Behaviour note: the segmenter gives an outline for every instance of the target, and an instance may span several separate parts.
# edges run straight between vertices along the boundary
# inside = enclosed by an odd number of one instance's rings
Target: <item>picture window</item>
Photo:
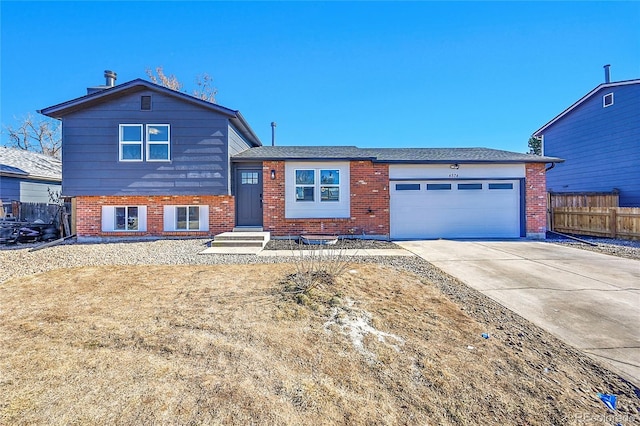
[[[340,171],[337,169],[299,169],[295,171],[295,198],[296,202],[313,202],[318,200],[322,203],[327,202],[340,202]]]

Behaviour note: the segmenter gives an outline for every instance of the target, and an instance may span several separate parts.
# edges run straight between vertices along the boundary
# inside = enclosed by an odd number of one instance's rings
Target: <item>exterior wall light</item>
[[[450,169],[454,169],[455,170],[459,169],[459,164],[455,163],[456,164],[451,164],[450,167]]]
[[[270,173],[270,176],[271,180],[275,180],[276,176],[276,172],[273,168]]]

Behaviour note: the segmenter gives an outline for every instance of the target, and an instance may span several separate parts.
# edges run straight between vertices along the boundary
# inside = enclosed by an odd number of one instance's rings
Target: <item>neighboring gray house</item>
[[[0,147],[0,198],[6,214],[11,212],[11,202],[15,201],[35,203],[50,203],[49,191],[59,192],[61,188],[62,172],[62,164],[59,159],[32,152],[14,148]]]
[[[542,139],[544,155],[564,158],[565,162],[548,171],[547,176],[547,187],[550,192],[566,193],[581,192],[610,192],[615,189],[619,191],[619,202],[621,207],[640,207],[640,79],[615,82],[609,82],[608,66],[606,66],[605,82],[599,85],[539,129],[533,135]]]

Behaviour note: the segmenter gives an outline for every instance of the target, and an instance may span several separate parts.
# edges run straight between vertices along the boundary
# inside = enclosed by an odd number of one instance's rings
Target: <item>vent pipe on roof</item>
[[[106,84],[105,85],[109,87],[114,87],[115,85],[115,81],[117,78],[117,74],[113,71],[109,70],[105,70],[104,72],[104,76],[106,80]]]
[[[606,64],[608,65],[604,65],[605,75],[605,83],[610,83],[610,64]]]
[[[271,122],[272,132],[272,146],[275,146],[275,136],[276,122]]]

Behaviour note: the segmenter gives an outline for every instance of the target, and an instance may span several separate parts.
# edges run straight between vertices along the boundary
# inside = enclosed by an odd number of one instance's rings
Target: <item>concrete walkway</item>
[[[397,244],[421,257],[453,276],[575,347],[606,364],[636,385],[640,387],[640,261],[621,258],[543,242],[523,241],[463,241],[433,240],[401,242]]]

